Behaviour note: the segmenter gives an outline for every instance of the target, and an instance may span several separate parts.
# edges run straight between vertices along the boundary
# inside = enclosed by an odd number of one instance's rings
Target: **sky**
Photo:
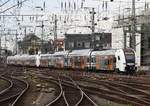
[[[126,13],[123,11],[130,11],[126,9],[129,8],[130,8],[132,0],[114,0],[113,2],[109,2],[111,1],[109,0],[28,0],[22,4],[19,9],[16,7],[9,10],[4,13],[0,13],[3,14],[14,14],[18,12],[19,13],[20,11],[20,14],[32,14],[43,13],[39,8],[35,8],[38,7],[44,7],[44,2],[45,4],[45,11],[43,12],[46,14],[54,13],[58,13],[62,12],[62,10],[65,10],[65,5],[66,3],[66,8],[69,8],[69,2],[72,8],[73,8],[75,2],[76,3],[76,7],[79,8],[81,7],[81,1],[84,1],[83,4],[84,7],[94,7],[95,9],[98,13],[103,15],[103,13],[104,13],[109,16],[112,17],[112,16],[116,16],[120,13]],[[11,0],[3,6],[0,6],[0,10],[3,11],[8,8],[12,6],[13,5],[17,4],[17,1],[25,1],[23,0]],[[144,7],[145,3],[145,2],[149,2],[150,5],[150,0],[135,0],[136,2],[136,8],[138,8],[142,9]],[[8,0],[0,0],[0,5],[7,1]],[[8,19],[8,23],[15,22],[10,19]],[[63,4],[63,9],[62,9],[61,5]],[[107,1],[107,7],[106,5],[106,1]]]
[[[74,2],[78,5],[79,8],[81,6],[81,2],[82,0],[27,0],[25,3],[24,2],[21,8],[24,11],[31,12],[31,10],[35,10],[35,7],[39,6],[43,7],[44,2],[45,2],[45,6],[47,11],[52,12],[57,12],[61,10],[61,4],[62,2],[64,6],[66,2],[66,5],[70,4],[69,3],[69,1],[72,6]],[[119,8],[123,9],[121,8],[129,7],[131,4],[132,0],[115,0],[112,2],[111,2],[108,0],[84,0],[82,1],[85,1],[84,4],[85,7],[93,7],[98,8],[98,7],[102,9],[103,3],[103,1],[108,1],[108,6],[108,10],[110,10],[114,13],[113,11],[115,11],[119,9]],[[12,5],[17,3],[18,0],[10,0],[8,3],[1,7],[4,9],[7,8]],[[145,2],[150,2],[150,0],[135,0],[138,7],[144,5],[145,3],[143,2],[147,1]],[[0,4],[2,4],[8,0],[0,0]],[[20,0],[18,1],[22,1],[24,0]]]
[[[45,3],[45,9],[44,14],[59,13],[63,12],[65,9],[65,5],[66,3],[66,8],[69,9],[69,4],[70,2],[70,6],[73,10],[74,6],[74,2],[76,4],[76,8],[78,8],[78,10],[81,6],[81,2],[84,1],[83,7],[94,7],[97,13],[104,15],[103,14],[103,13],[111,17],[113,16],[117,16],[118,14],[128,10],[124,8],[131,8],[131,4],[132,0],[115,0],[112,2],[111,2],[108,0],[28,0],[21,5],[18,5],[21,7],[16,7],[9,10],[3,13],[1,13],[1,15],[8,14],[18,14],[16,13],[25,14],[38,14],[43,13],[43,11],[36,7],[40,7],[43,8],[44,6],[44,1]],[[17,28],[17,24],[16,19],[11,19],[10,17],[6,19],[5,18],[5,23],[4,27],[15,28],[15,25]],[[23,0],[11,0],[3,6],[0,6],[0,10],[1,12],[16,4],[17,4],[18,1],[25,1]],[[136,8],[137,8],[143,9],[145,2],[149,2],[150,5],[150,0],[135,0],[136,2]],[[7,1],[8,0],[0,0],[0,5],[1,5]],[[0,17],[0,21],[1,19],[3,17]],[[102,24],[105,25],[105,23]],[[107,1],[107,6],[106,4]],[[29,24],[31,23],[26,23]],[[63,3],[63,7],[62,5]],[[136,9],[138,10],[140,9]],[[39,31],[41,31],[40,29]]]

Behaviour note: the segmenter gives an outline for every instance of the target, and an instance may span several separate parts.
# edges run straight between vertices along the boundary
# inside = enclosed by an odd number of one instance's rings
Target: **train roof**
[[[56,56],[63,55],[67,55],[68,53],[68,51],[59,51],[61,52],[56,52],[53,54],[52,55]]]
[[[91,51],[91,49],[84,49],[80,50],[74,50],[68,54],[71,56],[89,56]]]
[[[107,50],[97,51],[93,51],[91,55],[115,55],[116,49],[110,49],[112,50]]]
[[[45,57],[50,56],[53,54],[41,54],[39,55],[44,57],[47,56]]]
[[[6,58],[10,60],[11,59],[18,60],[22,59],[20,60],[25,60],[35,58],[36,56],[37,55],[33,55],[23,54],[24,55],[19,55],[9,56]]]

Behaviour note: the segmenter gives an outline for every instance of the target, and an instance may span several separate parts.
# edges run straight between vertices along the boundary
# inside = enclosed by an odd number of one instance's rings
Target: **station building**
[[[53,47],[50,41],[48,41],[42,40],[33,33],[29,33],[28,35],[23,38],[23,40],[18,42],[18,49],[19,53],[24,54],[38,54],[39,51],[43,53],[50,53],[48,52],[53,51]]]
[[[65,34],[65,49],[68,50],[75,50],[84,49],[88,49],[92,48],[93,43],[95,47],[93,48],[101,50],[102,49],[110,49],[111,47],[112,37],[111,33],[97,33],[91,34],[91,32],[89,31],[85,31],[81,29],[79,30],[81,31],[75,32],[70,33],[70,32]],[[95,36],[95,40],[94,38]]]

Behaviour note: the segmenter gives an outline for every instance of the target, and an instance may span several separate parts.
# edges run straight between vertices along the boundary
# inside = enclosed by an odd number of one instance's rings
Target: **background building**
[[[64,43],[64,38],[58,38],[55,42],[54,40],[55,47],[55,51],[64,51],[65,49],[65,43],[64,45],[65,41]]]
[[[136,44],[135,43],[136,48],[136,52],[137,56],[136,61],[137,59],[138,66],[144,66],[149,67],[150,63],[150,19],[150,10],[147,8],[141,10],[141,11],[139,10],[135,17],[136,22],[136,26],[135,30]],[[131,37],[132,33],[131,26],[132,24],[131,11],[127,13],[129,14],[121,14],[116,17],[114,17],[113,30],[112,34],[113,38],[112,38],[114,43],[113,47],[116,48],[120,48],[131,47]],[[117,44],[118,42],[118,46]]]
[[[28,34],[25,38],[24,36],[23,40],[18,42],[18,45],[19,53],[24,54],[38,54],[38,52],[47,53],[51,53],[49,52],[53,51],[53,47],[51,43],[48,41],[42,40],[33,33]]]
[[[65,49],[68,50],[84,49],[88,49],[92,47],[92,44],[93,42],[91,38],[92,35],[90,34],[65,34]],[[96,47],[94,48],[99,49],[107,49],[111,48],[111,33],[95,33],[94,36],[95,36],[95,40],[94,42]]]

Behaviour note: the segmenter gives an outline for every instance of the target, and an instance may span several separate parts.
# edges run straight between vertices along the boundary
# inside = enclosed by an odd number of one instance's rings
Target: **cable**
[[[105,1],[113,3],[121,3],[119,2],[124,3],[133,3],[130,1],[125,1],[121,0],[119,1],[115,1],[115,0],[112,2],[110,0],[102,0],[104,1],[98,0],[92,0],[95,1],[104,2],[102,1],[107,2]],[[145,3],[145,1],[141,2],[143,1],[138,1],[134,3]],[[146,1],[146,3],[150,3],[150,2]]]
[[[5,12],[17,6],[19,5],[17,4],[23,4],[21,3],[25,2],[29,0],[25,0],[23,1],[18,3],[4,10],[0,12],[0,14]]]
[[[0,5],[0,7],[1,7],[8,3],[10,0],[7,0],[7,1]]]

